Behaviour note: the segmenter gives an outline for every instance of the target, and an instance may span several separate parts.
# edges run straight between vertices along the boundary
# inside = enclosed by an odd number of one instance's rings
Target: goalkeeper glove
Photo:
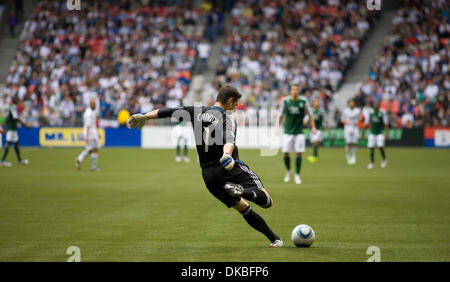
[[[137,126],[140,131],[142,128],[149,119],[146,115],[140,114],[133,114],[127,121],[127,123],[130,128],[133,129]]]
[[[227,170],[231,170],[234,166],[235,162],[231,155],[224,153],[220,160],[221,165]]]

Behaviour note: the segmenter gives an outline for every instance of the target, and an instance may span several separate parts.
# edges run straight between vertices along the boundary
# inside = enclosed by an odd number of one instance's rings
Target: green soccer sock
[[[373,165],[374,161],[374,148],[370,148],[370,161]]]
[[[318,157],[318,150],[319,146],[318,145],[314,145],[313,150],[313,155],[314,157]]]
[[[380,147],[382,148],[379,148],[381,153],[382,159],[385,160],[386,158],[384,148]]]
[[[188,148],[186,143],[184,146],[184,156],[188,156]]]
[[[18,161],[21,162],[22,159],[21,159],[19,147],[18,143],[15,143],[14,147]]]
[[[300,173],[302,161],[302,156],[297,156],[296,159],[296,174],[298,174],[299,176]]]
[[[3,152],[1,161],[3,161],[1,162],[5,161],[6,158],[9,150],[9,146],[5,146]]]
[[[176,156],[179,156],[180,154],[180,144],[177,144],[176,149]]]
[[[287,170],[290,171],[290,159],[289,154],[288,156],[284,156],[284,163]]]

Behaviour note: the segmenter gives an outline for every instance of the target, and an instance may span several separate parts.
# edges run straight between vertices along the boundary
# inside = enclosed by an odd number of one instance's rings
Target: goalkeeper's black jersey
[[[193,127],[195,142],[200,162],[201,168],[214,165],[220,165],[219,161],[223,154],[223,148],[224,144],[229,143],[235,144],[237,130],[236,127],[236,121],[220,107],[213,106],[209,107],[201,106],[185,106],[187,107],[175,108],[163,108],[159,110],[158,115],[160,118],[171,117],[173,121],[177,122],[182,121],[190,121]],[[238,149],[236,145],[235,146],[232,156],[235,160],[239,160]]]

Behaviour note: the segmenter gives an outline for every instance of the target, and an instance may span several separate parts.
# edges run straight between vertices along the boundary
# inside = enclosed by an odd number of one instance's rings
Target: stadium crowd
[[[97,96],[101,118],[115,118],[121,109],[125,109],[131,113],[144,112],[160,106],[177,106],[189,87],[193,70],[197,62],[199,47],[208,44],[203,37],[214,40],[215,32],[220,32],[221,11],[207,5],[193,6],[190,1],[169,1],[171,5],[159,6],[159,2],[165,1],[135,0],[105,1],[95,0],[82,2],[83,8],[79,11],[68,11],[65,0],[55,1],[44,0],[38,2],[27,19],[21,37],[22,41],[9,71],[4,92],[9,98],[13,95],[18,95],[20,99],[19,110],[24,118],[33,126],[46,125],[79,125],[87,102],[93,96]],[[206,30],[213,23],[214,30]]]
[[[450,77],[449,73],[450,65],[450,30],[448,1],[442,0],[418,1],[404,1],[403,7],[399,9],[393,21],[393,25],[378,55],[375,59],[368,75],[357,87],[356,102],[362,107],[374,99],[381,101],[381,107],[388,113],[390,127],[450,126],[450,110],[448,105],[450,97]]]
[[[5,95],[0,100],[0,111],[6,110],[11,95],[18,95],[20,99],[18,109],[31,126],[81,125],[83,112],[90,98],[94,96],[98,99],[100,118],[115,119],[122,109],[131,114],[148,111],[161,106],[176,107],[187,93],[194,69],[201,73],[206,70],[211,43],[224,33],[224,11],[207,4],[196,6],[190,1],[113,0],[107,1],[84,1],[82,11],[67,11],[66,1],[40,0],[26,20],[21,43],[6,79]],[[239,0],[230,7],[231,28],[224,37],[213,86],[210,90],[209,104],[222,84],[228,83],[242,91],[243,98],[238,107],[241,113],[246,112],[256,124],[265,110],[273,108],[287,92],[290,84],[300,84],[304,95],[310,99],[319,98],[324,109],[328,110],[328,103],[342,82],[351,63],[357,57],[361,45],[378,19],[378,13],[367,9],[365,1],[313,0],[297,1]],[[375,98],[389,114],[390,127],[408,127],[430,125],[450,125],[448,104],[450,92],[449,58],[450,54],[448,11],[445,0],[420,1],[408,0],[395,17],[392,28],[366,79],[359,84],[355,100],[362,108]],[[171,2],[165,6],[159,2]],[[223,1],[228,5],[234,1]]]
[[[329,100],[340,85],[350,64],[358,55],[361,43],[366,39],[368,32],[377,21],[379,14],[375,11],[370,12],[363,1],[310,0],[306,1],[260,1],[242,0],[237,2],[231,11],[232,30],[224,41],[216,73],[216,86],[227,82],[243,91],[245,105],[241,105],[243,110],[247,107],[261,109],[276,105],[282,95],[286,95],[290,84],[294,83],[302,86],[303,94],[309,97],[321,97],[323,108],[327,108]]]

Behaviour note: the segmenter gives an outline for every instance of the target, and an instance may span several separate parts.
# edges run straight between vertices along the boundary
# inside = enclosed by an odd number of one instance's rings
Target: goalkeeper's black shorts
[[[260,179],[248,166],[241,161],[237,160],[232,170],[225,170],[220,164],[208,166],[202,168],[202,175],[207,188],[213,196],[217,198],[229,208],[238,204],[241,198],[231,196],[224,188],[225,183],[240,184],[244,188],[256,188],[260,189],[264,187]]]

